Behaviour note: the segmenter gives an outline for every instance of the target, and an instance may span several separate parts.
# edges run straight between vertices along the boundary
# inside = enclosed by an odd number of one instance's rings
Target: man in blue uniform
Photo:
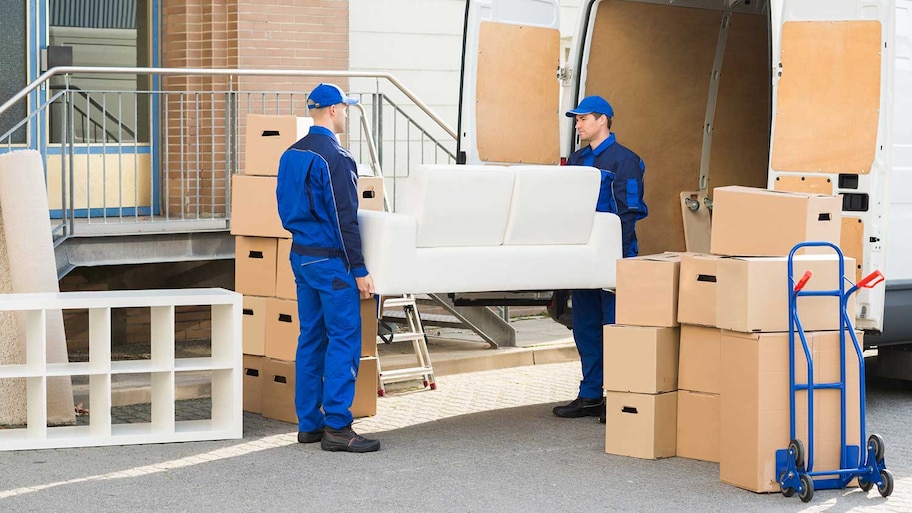
[[[645,163],[635,153],[616,142],[615,134],[610,131],[613,114],[613,107],[601,96],[590,96],[583,99],[577,108],[566,113],[568,117],[576,117],[576,129],[582,142],[588,144],[571,155],[567,164],[593,166],[601,171],[602,179],[596,210],[618,214],[621,221],[624,258],[638,255],[635,223],[647,216],[647,208],[643,199]],[[554,415],[570,418],[596,416],[604,423],[605,403],[603,395],[603,325],[615,323],[615,295],[600,289],[572,291],[572,325],[574,338],[581,360],[583,377],[577,398],[571,403],[553,408]],[[604,263],[614,266],[614,261]]]
[[[299,424],[298,441],[304,443],[321,442],[321,448],[328,451],[369,452],[379,450],[381,442],[364,438],[353,431],[351,410],[361,353],[360,298],[370,298],[374,292],[373,282],[363,260],[357,213],[358,204],[356,164],[349,152],[341,147],[335,135],[344,131],[348,105],[357,103],[356,99],[348,97],[336,85],[320,84],[309,95],[308,104],[314,123],[307,135],[285,151],[280,160],[276,190],[279,214],[283,225],[292,235],[292,249],[289,257],[296,282],[300,331],[296,356],[296,379],[295,402]]]

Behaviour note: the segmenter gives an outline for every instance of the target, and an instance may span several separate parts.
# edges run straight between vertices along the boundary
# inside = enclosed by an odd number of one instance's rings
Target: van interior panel
[[[646,164],[645,198],[650,215],[637,225],[640,254],[685,250],[680,192],[699,190],[704,121],[706,115],[711,76],[723,13],[719,11],[613,0],[600,2],[592,31],[584,90],[586,95],[602,95],[613,105],[615,112],[612,130],[617,133],[618,141],[639,154]]]
[[[864,223],[862,219],[850,217],[843,217],[840,239],[840,248],[846,256],[856,259],[855,283],[861,280],[864,260]]]
[[[779,191],[810,193],[832,195],[834,194],[833,184],[831,178],[824,176],[816,176],[782,175],[776,177],[773,189]]]
[[[707,190],[711,198],[713,188],[732,185],[766,188],[768,171],[771,105],[771,82],[769,60],[769,18],[765,15],[734,13],[730,19],[712,127],[711,149],[707,175],[708,179]]]
[[[869,174],[875,157],[881,92],[881,52],[882,46],[881,25],[879,21],[788,22],[783,25],[781,52],[777,66],[782,65],[777,95],[777,117],[773,137],[772,168],[777,171]]]
[[[483,22],[479,28],[479,48],[476,90],[476,132],[479,158],[486,162],[515,162],[529,164],[559,164],[560,157],[558,116],[554,106],[559,105],[559,82],[554,79],[559,66],[560,34],[558,29],[505,24],[493,22]]]

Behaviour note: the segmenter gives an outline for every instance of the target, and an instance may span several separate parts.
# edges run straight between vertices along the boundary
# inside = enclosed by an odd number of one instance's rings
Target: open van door
[[[474,164],[499,163],[558,164],[560,159],[559,148],[559,82],[557,76],[560,60],[559,0],[467,0],[458,122],[457,158],[460,163]]]
[[[876,270],[881,270],[888,279],[903,269],[886,267],[886,239],[889,230],[888,215],[890,197],[888,182],[892,166],[893,143],[894,31],[895,5],[893,0],[830,0],[823,2],[788,0],[770,0],[772,64],[772,120],[768,187],[775,190],[839,194],[843,195],[843,212],[841,246],[845,254],[857,259],[856,281]],[[883,327],[885,286],[863,289],[857,295],[856,328],[880,331]]]

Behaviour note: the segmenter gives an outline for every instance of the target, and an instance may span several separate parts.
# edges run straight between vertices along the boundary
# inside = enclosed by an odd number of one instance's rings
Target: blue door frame
[[[160,213],[161,178],[160,173],[160,149],[159,110],[160,102],[158,94],[152,94],[150,104],[150,117],[151,121],[150,144],[125,144],[106,148],[102,145],[86,145],[72,148],[75,158],[86,158],[90,155],[111,154],[133,155],[151,154],[150,172],[152,176],[152,196],[151,207],[117,207],[77,209],[73,214],[77,217],[128,216],[141,215],[156,215]],[[39,56],[42,50],[48,47],[49,39],[47,0],[28,0],[28,31],[30,41],[28,47],[28,82],[35,80],[41,73]],[[160,0],[150,0],[151,67],[160,67]],[[28,136],[27,147],[32,150],[43,151],[48,155],[62,155],[62,148],[51,148],[41,142],[47,135],[47,116],[41,116],[38,123],[32,123]],[[47,88],[39,88],[29,95],[30,108],[43,104],[47,97]],[[151,91],[158,91],[160,86],[160,76],[153,76],[151,82]],[[65,215],[62,209],[51,209],[50,214],[51,218],[60,219]]]

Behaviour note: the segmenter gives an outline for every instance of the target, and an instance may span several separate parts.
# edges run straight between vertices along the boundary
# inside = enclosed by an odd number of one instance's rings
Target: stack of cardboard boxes
[[[244,405],[244,410],[287,422],[298,423],[294,404],[295,356],[299,331],[295,281],[289,262],[292,235],[284,229],[278,216],[275,190],[280,157],[285,150],[306,134],[312,119],[292,116],[268,116],[251,114],[247,116],[247,132],[244,174],[234,176],[232,182],[232,234],[236,236],[235,290],[243,295]],[[377,333],[376,300],[366,300],[361,303],[362,333],[362,355],[352,412],[357,417],[375,415],[378,374],[376,337]],[[359,179],[359,197],[366,197],[358,208],[382,208],[382,184],[377,184],[378,178],[367,177]]]
[[[812,194],[786,193],[740,187],[728,187],[715,189],[711,252],[728,257],[717,259],[717,295],[716,326],[723,329],[720,340],[721,396],[720,440],[720,480],[756,492],[779,491],[778,478],[775,474],[775,451],[786,448],[790,442],[789,345],[789,321],[787,256],[795,244],[804,241],[840,242],[842,198]],[[835,296],[797,298],[797,315],[806,333],[816,383],[840,381],[840,302]],[[840,391],[820,389],[814,393],[815,446],[812,454],[815,471],[840,468]],[[814,274],[803,290],[835,290],[844,279],[855,279],[856,261],[846,256],[842,276],[835,252],[829,248],[808,248],[795,257],[793,276],[796,282],[809,270]],[[858,445],[859,432],[859,363],[850,337],[846,334],[847,443]],[[808,445],[807,392],[796,394],[796,436]],[[795,344],[796,383],[807,383],[807,359],[799,339]],[[850,318],[854,318],[854,296],[847,305]]]
[[[775,473],[775,451],[789,445],[789,328],[787,255],[796,243],[807,240],[840,243],[841,205],[839,197],[786,193],[739,187],[715,189],[711,254],[671,253],[620,260],[617,269],[617,325],[605,327],[605,380],[607,409],[606,452],[652,458],[672,455],[720,463],[720,480],[752,491],[779,491]],[[800,297],[797,312],[805,330],[814,364],[814,382],[840,381],[839,340],[839,303],[837,297]],[[838,390],[820,390],[815,393],[815,469],[840,467],[840,399]],[[794,279],[798,280],[808,269],[814,273],[804,290],[833,290],[839,286],[838,259],[830,248],[808,249],[795,257]],[[858,445],[859,422],[858,361],[848,333],[846,367],[848,444]],[[797,436],[807,443],[807,394],[800,392],[797,398]],[[796,347],[796,382],[807,382],[806,359],[799,340]],[[645,410],[637,401],[646,399],[650,420],[636,427],[632,420]],[[855,261],[847,256],[843,276],[855,278]],[[851,317],[854,311],[854,299],[847,305]],[[631,449],[642,445],[650,447],[651,451]]]
[[[616,324],[604,327],[604,387],[606,391],[606,452],[610,453],[650,459],[674,456],[676,452],[676,431],[678,372],[679,330],[676,312],[680,261],[680,254],[668,253],[620,260],[617,265],[616,301]]]

